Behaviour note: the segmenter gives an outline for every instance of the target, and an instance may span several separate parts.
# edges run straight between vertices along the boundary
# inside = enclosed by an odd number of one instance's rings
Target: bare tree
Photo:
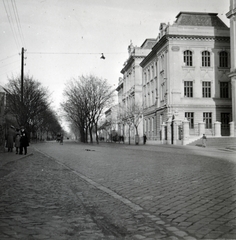
[[[24,86],[23,90],[24,94],[22,103],[21,98],[21,78],[10,78],[8,83],[4,89],[6,91],[7,99],[7,105],[6,109],[7,113],[14,115],[19,126],[23,125],[30,130],[30,127],[34,127],[34,125],[39,125],[41,120],[38,116],[48,109],[50,104],[48,100],[49,96],[47,89],[42,87],[41,83],[28,76],[25,76],[24,81]]]
[[[92,130],[94,130],[96,135],[96,139],[98,143],[97,126],[98,122],[105,108],[111,103],[113,94],[111,87],[106,80],[98,78],[92,75],[87,76],[82,76],[77,79],[74,79],[68,82],[64,91],[67,100],[63,103],[61,105],[67,115],[67,119],[72,122],[80,129],[81,141],[83,142],[87,142],[87,137],[89,132],[90,137],[90,141],[93,142]]]
[[[126,107],[120,114],[120,122],[124,122],[122,123],[128,125],[129,129],[129,145],[130,143],[130,133],[131,127],[134,127],[136,136],[138,137],[139,135],[138,129],[139,125],[142,121],[143,117],[143,112],[141,104],[132,102],[133,103]]]

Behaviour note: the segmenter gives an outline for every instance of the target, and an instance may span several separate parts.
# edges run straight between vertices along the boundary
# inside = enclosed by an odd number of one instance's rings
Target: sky
[[[22,47],[26,50],[24,54],[24,74],[29,76],[38,81],[49,90],[53,107],[58,110],[62,101],[66,82],[79,76],[92,74],[100,78],[106,79],[115,89],[118,84],[118,79],[122,76],[121,72],[124,63],[128,58],[128,46],[131,40],[134,46],[140,46],[148,38],[157,38],[159,31],[159,27],[162,22],[171,24],[175,21],[177,14],[181,11],[218,13],[218,17],[229,27],[229,21],[225,16],[229,9],[229,0],[144,0],[30,0],[0,0],[0,85],[4,85],[8,82],[8,78],[20,76],[21,70],[21,53]],[[101,59],[101,53],[105,55],[105,60]]]

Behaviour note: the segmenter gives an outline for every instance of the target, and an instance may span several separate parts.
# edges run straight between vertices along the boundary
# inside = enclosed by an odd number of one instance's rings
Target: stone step
[[[207,137],[207,146],[212,147],[220,147],[224,148],[231,147],[236,147],[236,138],[234,137]],[[187,145],[194,146],[198,146],[202,145],[202,139],[199,139],[195,141]]]

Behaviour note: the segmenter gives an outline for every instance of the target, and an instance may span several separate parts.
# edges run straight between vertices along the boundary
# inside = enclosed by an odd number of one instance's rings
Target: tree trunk
[[[80,141],[84,143],[86,142],[85,134],[83,126],[82,128],[81,126],[79,130],[80,134]]]
[[[99,143],[99,142],[97,130],[97,123],[95,123],[95,127],[96,141],[98,145]]]
[[[92,129],[92,127],[89,127],[90,141],[92,144],[93,142]]]

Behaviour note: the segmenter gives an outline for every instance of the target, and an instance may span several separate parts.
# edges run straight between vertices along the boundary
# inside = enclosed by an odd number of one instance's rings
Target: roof
[[[188,26],[209,26],[219,28],[228,28],[226,24],[217,16],[219,14],[215,13],[211,13],[197,12],[181,12],[175,17],[177,18],[175,22],[175,24],[179,25]]]
[[[148,38],[150,39],[146,39],[141,46],[141,48],[146,49],[150,49],[156,44],[157,40],[153,38]]]

